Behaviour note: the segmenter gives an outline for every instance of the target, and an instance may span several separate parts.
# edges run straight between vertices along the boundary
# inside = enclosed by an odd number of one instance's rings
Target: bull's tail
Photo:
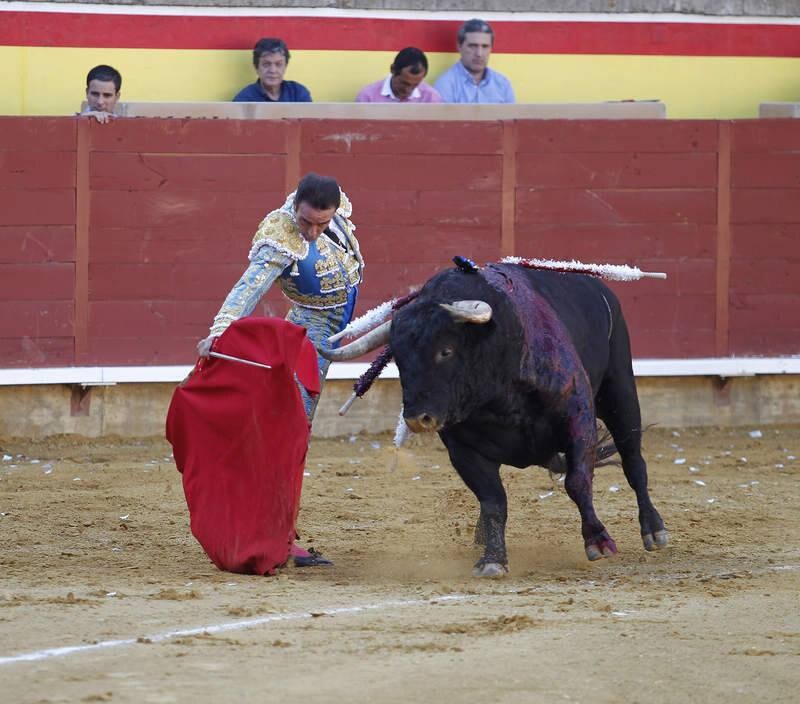
[[[595,448],[595,459],[594,466],[599,467],[612,465],[621,466],[621,461],[618,455],[618,451],[614,443],[610,433],[603,424],[598,423],[597,432],[598,439]],[[551,476],[565,474],[567,470],[566,457],[563,453],[558,453],[552,457],[547,466]]]
[[[598,424],[598,440],[595,449],[595,467],[610,466],[608,465],[620,466],[621,462],[617,450],[610,433],[605,426]]]

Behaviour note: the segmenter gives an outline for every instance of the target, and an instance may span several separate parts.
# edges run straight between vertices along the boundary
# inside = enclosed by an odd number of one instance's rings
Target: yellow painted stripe
[[[510,77],[519,102],[585,102],[632,99],[658,99],[666,103],[668,118],[756,118],[760,102],[800,100],[800,58],[496,54],[492,59],[492,67]],[[12,115],[67,115],[76,111],[84,97],[85,73],[98,63],[110,63],[123,73],[123,101],[204,101],[229,100],[241,87],[255,79],[248,51],[0,47],[3,91],[0,95],[0,113]],[[386,75],[395,52],[305,51],[294,51],[286,78],[306,84],[316,101],[350,102],[362,86]],[[457,58],[454,53],[431,53],[431,82]]]

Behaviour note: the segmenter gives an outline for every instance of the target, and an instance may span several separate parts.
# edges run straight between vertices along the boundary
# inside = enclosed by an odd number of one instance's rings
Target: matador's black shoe
[[[333,562],[324,557],[321,553],[317,552],[313,547],[306,551],[293,543],[291,550],[294,566],[299,567],[330,566]]]

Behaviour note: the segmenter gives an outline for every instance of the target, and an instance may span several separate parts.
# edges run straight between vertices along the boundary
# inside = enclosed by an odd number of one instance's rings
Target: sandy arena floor
[[[616,466],[597,470],[595,505],[621,551],[616,558],[589,564],[583,556],[577,509],[544,470],[503,470],[510,499],[509,544],[511,574],[502,580],[475,580],[469,573],[478,552],[471,545],[476,502],[454,473],[437,439],[397,452],[386,435],[312,442],[300,521],[304,540],[336,561],[334,568],[286,569],[275,577],[248,577],[217,572],[190,535],[180,480],[166,442],[56,438],[39,444],[17,439],[0,440],[0,696],[3,702],[509,702],[647,702],[797,702],[800,672],[800,427],[772,427],[751,438],[754,428],[687,430],[651,429],[645,438],[652,496],[672,535],[672,547],[657,554],[645,553],[639,539],[634,496]]]

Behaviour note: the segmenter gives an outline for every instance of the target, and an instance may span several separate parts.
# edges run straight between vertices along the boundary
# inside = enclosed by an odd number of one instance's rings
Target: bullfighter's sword
[[[209,352],[209,356],[245,364],[263,368],[266,369],[272,369],[271,365],[268,365],[250,360],[245,359],[217,352],[212,351]]]

